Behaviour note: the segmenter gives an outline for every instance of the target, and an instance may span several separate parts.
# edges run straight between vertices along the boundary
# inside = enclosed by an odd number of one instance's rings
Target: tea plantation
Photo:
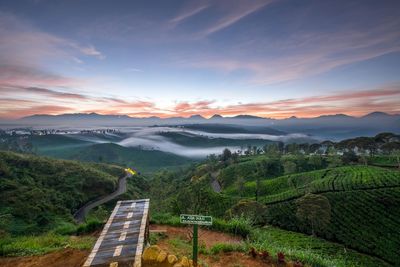
[[[266,210],[264,216],[265,222],[286,229],[311,234],[313,229],[312,220],[302,220],[299,215],[299,200],[305,199],[305,196],[317,195],[328,203],[329,211],[327,223],[315,230],[315,234],[326,239],[341,243],[350,248],[378,257],[396,265],[400,264],[399,258],[400,240],[400,171],[376,167],[362,166],[347,166],[335,168],[284,176],[262,181],[259,190],[259,201],[266,204]],[[244,196],[253,197],[256,189],[256,182],[246,182],[244,189]],[[230,195],[237,194],[237,190],[232,186],[225,191]],[[314,210],[318,210],[318,203],[310,203],[314,206]]]

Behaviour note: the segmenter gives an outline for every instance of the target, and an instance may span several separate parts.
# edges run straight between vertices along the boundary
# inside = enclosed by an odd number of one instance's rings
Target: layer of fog
[[[160,127],[145,127],[129,133],[131,136],[117,143],[120,145],[128,147],[140,147],[144,149],[153,149],[171,153],[182,156],[191,157],[205,157],[211,154],[221,154],[224,149],[228,148],[233,151],[237,151],[241,149],[240,147],[230,146],[205,147],[203,148],[184,146],[172,142],[171,140],[160,135],[160,133],[175,132],[182,134],[187,134],[209,138],[242,139],[240,140],[255,139],[287,142],[296,138],[307,138],[307,136],[302,134],[294,134],[277,136],[265,134],[247,134],[225,133],[210,133],[201,131],[182,129],[183,128]]]
[[[191,158],[203,158],[211,154],[221,154],[226,147],[232,151],[237,151],[241,149],[240,147],[232,146],[198,147],[184,146],[173,142],[173,140],[162,136],[161,133],[170,133],[170,132],[182,134],[189,136],[200,136],[206,138],[211,138],[238,139],[243,140],[252,139],[288,142],[301,139],[310,140],[310,137],[304,134],[272,135],[267,134],[237,133],[212,133],[196,130],[192,130],[176,127],[126,127],[117,129],[121,133],[117,136],[122,138],[119,140],[111,140],[104,136],[104,140],[101,135],[83,134],[73,134],[69,136],[85,141],[96,143],[108,143],[112,142],[125,147],[139,147],[146,150],[157,150]]]

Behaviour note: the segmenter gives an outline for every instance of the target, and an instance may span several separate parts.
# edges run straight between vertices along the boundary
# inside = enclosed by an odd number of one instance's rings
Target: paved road
[[[126,182],[128,177],[131,177],[132,175],[128,173],[127,175],[119,179],[118,183],[118,187],[117,190],[110,194],[99,199],[93,200],[87,203],[82,207],[74,214],[74,218],[78,223],[82,223],[90,210],[109,201],[126,192],[127,188]]]
[[[211,186],[214,191],[215,192],[220,193],[222,190],[221,186],[218,180],[217,181],[217,176],[218,176],[220,171],[215,171],[217,172],[212,172],[211,175]]]
[[[116,266],[121,267],[141,267],[141,258],[143,251],[144,245],[148,236],[148,219],[149,199],[136,200],[118,201],[112,213],[91,252],[83,266],[86,267],[92,266],[101,267],[112,267]]]

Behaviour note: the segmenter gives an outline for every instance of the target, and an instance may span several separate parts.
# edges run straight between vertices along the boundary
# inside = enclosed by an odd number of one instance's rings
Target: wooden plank
[[[115,207],[90,254],[83,266],[84,267],[94,266],[98,267],[109,266],[119,266],[117,267],[130,266],[141,267],[141,258],[148,231],[148,219],[149,199],[118,201]]]

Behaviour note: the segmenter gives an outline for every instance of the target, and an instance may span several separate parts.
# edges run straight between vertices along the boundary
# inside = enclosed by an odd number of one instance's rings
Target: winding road
[[[219,193],[222,191],[221,185],[220,184],[218,180],[217,179],[218,176],[220,172],[219,170],[217,171],[215,171],[211,173],[211,186],[214,191],[214,192]]]
[[[83,206],[74,214],[74,218],[78,223],[82,223],[90,210],[109,201],[126,192],[127,188],[127,179],[128,177],[132,177],[132,174],[128,173],[123,177],[119,178],[117,190],[106,196],[90,201]]]

